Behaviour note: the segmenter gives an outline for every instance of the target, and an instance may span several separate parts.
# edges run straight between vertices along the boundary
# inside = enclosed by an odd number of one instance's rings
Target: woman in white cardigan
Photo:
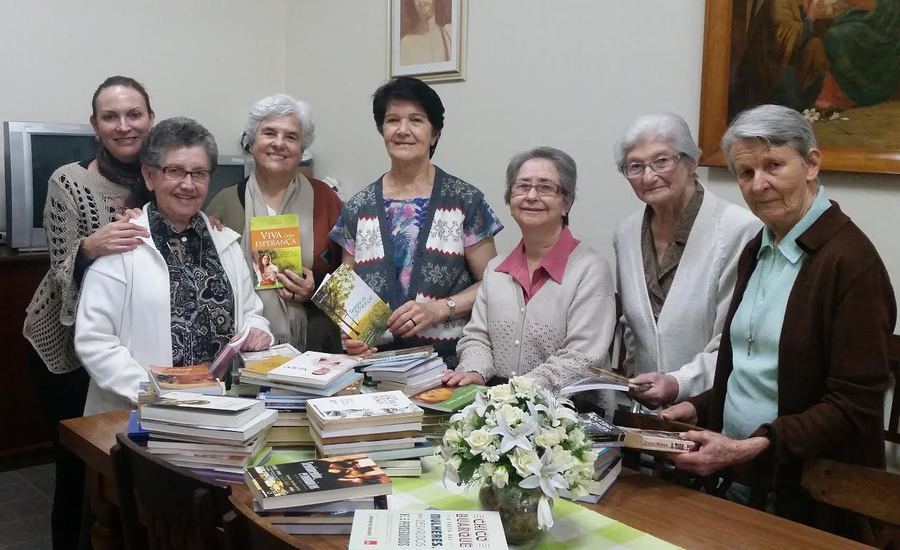
[[[142,172],[152,199],[132,223],[148,230],[150,237],[139,237],[141,243],[132,251],[97,258],[84,277],[75,326],[75,350],[91,377],[84,415],[131,407],[136,401],[140,382],[148,380],[147,369],[150,365],[179,366],[208,362],[235,333],[251,328],[240,349],[248,350],[268,349],[272,338],[238,241],[240,236],[230,229],[212,230],[207,217],[199,211],[207,195],[208,185],[217,157],[216,143],[208,130],[192,119],[178,118],[162,121],[148,134],[141,149]]]
[[[669,112],[642,116],[633,122],[616,146],[615,157],[617,166],[629,182],[637,197],[647,205],[628,217],[615,233],[614,245],[617,262],[617,283],[622,305],[626,355],[625,370],[640,389],[632,395],[649,408],[680,401],[705,391],[712,385],[720,335],[734,286],[738,256],[745,245],[761,228],[761,223],[748,211],[719,198],[697,181],[696,170],[700,152],[684,119]]]
[[[576,163],[567,153],[548,147],[540,147],[513,157],[507,169],[505,199],[522,234],[522,240],[506,258],[495,257],[486,268],[470,320],[457,347],[460,362],[456,370],[445,374],[444,381],[449,385],[484,384],[493,378],[526,375],[554,391],[589,375],[589,369],[604,366],[615,324],[614,282],[608,263],[589,247],[573,237],[568,227],[568,214],[575,199]]]

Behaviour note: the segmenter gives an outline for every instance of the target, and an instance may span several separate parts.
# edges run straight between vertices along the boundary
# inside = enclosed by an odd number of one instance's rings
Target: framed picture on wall
[[[464,80],[464,67],[466,32],[466,21],[465,0],[389,0],[389,57],[390,77],[403,76],[413,76],[429,82]]]
[[[706,6],[700,126],[701,165],[724,166],[726,162],[718,144],[730,120],[743,109],[766,103],[776,103],[802,111],[811,122],[823,154],[823,169],[853,172],[900,173],[900,39],[900,0],[707,0]]]

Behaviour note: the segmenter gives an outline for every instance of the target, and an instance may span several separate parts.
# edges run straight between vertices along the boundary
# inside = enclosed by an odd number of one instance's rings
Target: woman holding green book
[[[243,147],[254,158],[254,171],[248,178],[219,192],[206,209],[207,213],[220,219],[223,224],[243,235],[242,245],[247,263],[258,273],[258,283],[271,283],[273,278],[280,284],[278,289],[258,289],[257,293],[264,304],[264,316],[269,320],[276,343],[289,343],[300,350],[339,352],[341,348],[338,328],[309,300],[321,279],[340,265],[341,255],[339,247],[328,238],[328,232],[336,221],[341,207],[341,200],[325,182],[301,174],[300,163],[303,152],[314,141],[315,131],[308,104],[285,94],[276,94],[259,99],[251,108],[242,138]],[[300,271],[274,266],[271,255],[253,256],[250,239],[252,218],[293,214],[298,215],[302,267]],[[267,266],[260,265],[264,258],[271,260]]]

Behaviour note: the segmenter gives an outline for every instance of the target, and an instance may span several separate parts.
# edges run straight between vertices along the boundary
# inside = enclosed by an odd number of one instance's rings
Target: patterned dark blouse
[[[172,348],[172,366],[185,366],[210,362],[222,347],[228,342],[235,332],[233,291],[205,223],[200,215],[193,216],[189,227],[180,233],[161,215],[155,204],[151,203],[148,208],[149,225],[153,241],[168,266],[170,293]]]

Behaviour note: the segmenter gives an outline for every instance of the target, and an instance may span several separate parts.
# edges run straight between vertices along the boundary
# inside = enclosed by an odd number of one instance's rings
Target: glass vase
[[[542,494],[541,489],[523,489],[515,485],[507,485],[501,489],[490,484],[486,484],[480,489],[479,498],[484,509],[499,512],[502,522],[507,542],[511,544],[520,545],[536,540],[541,533],[538,523],[537,512],[539,500]]]

